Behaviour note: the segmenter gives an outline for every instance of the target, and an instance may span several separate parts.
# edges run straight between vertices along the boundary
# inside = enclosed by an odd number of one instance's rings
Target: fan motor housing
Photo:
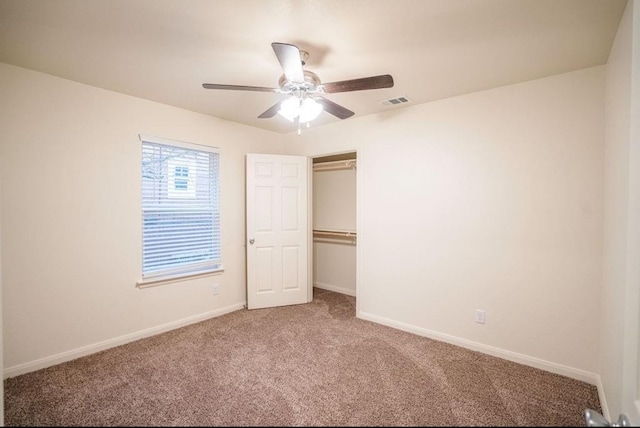
[[[290,82],[283,73],[279,80],[278,84],[283,92],[288,92],[301,91],[309,93],[320,92],[321,83],[320,78],[314,73],[310,71],[303,70],[304,76],[304,83]]]

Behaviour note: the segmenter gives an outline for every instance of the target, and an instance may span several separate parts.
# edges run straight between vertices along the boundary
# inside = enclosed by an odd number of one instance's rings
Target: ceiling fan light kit
[[[393,78],[389,74],[322,84],[320,78],[314,73],[302,68],[308,58],[308,53],[291,44],[274,42],[272,47],[283,70],[283,74],[278,81],[278,88],[206,83],[202,85],[205,89],[238,90],[264,92],[272,92],[291,95],[290,97],[277,103],[258,116],[258,118],[271,118],[277,114],[298,125],[298,134],[300,134],[300,124],[314,121],[324,110],[342,120],[354,116],[354,112],[329,100],[321,95],[326,94],[374,89],[389,88],[394,86]]]
[[[298,117],[298,121],[302,123],[308,123],[317,118],[323,110],[323,106],[312,98],[306,98],[302,99],[297,96],[293,96],[280,103],[280,107],[278,114],[284,117],[291,122],[294,122]]]

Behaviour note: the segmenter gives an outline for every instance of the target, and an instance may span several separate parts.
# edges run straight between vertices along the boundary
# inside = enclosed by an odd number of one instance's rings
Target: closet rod
[[[357,163],[355,159],[348,160],[336,161],[329,162],[325,162],[313,164],[313,170],[315,171],[330,170],[341,169],[356,168]]]
[[[356,237],[357,233],[356,232],[344,231],[338,231],[320,230],[314,229],[313,231],[314,235],[318,234],[319,235],[329,235],[333,236],[350,237]]]
[[[313,237],[319,240],[336,241],[348,240],[346,241],[355,244],[357,238],[356,232],[340,231],[317,230],[313,229]]]

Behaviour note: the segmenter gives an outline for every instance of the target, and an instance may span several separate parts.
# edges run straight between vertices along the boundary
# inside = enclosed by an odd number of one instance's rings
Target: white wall
[[[328,290],[356,297],[356,246],[348,242],[331,242],[327,240],[316,240],[313,245],[313,283],[314,287]]]
[[[14,375],[147,334],[229,310],[241,308],[246,300],[244,226],[244,156],[248,152],[281,153],[282,135],[244,126],[176,108],[80,84],[5,64],[0,64],[0,164],[2,192],[1,220],[2,238],[2,284],[4,293],[4,352],[5,374]],[[223,274],[139,290],[134,284],[141,278],[140,133],[220,147],[221,157],[221,186]],[[212,283],[220,283],[220,295],[212,295]]]
[[[358,261],[357,306],[361,317],[536,365],[594,382],[598,365],[599,302],[602,273],[602,236],[604,105],[604,65],[574,72],[345,121],[285,136],[285,152],[313,155],[358,150]],[[475,308],[486,310],[486,325],[474,323]]]
[[[634,425],[640,425],[640,415],[633,402],[637,399],[638,371],[638,336],[640,332],[638,325],[638,316],[640,309],[640,104],[640,8],[637,2],[629,1],[627,6],[608,60],[606,72],[606,110],[604,228],[604,252],[602,302],[602,323],[600,341],[601,357],[600,372],[611,419],[616,420],[620,413],[625,413],[631,418]]]
[[[353,167],[348,169],[324,170],[313,171],[313,224],[315,229],[350,231],[355,231],[356,227],[356,171]]]

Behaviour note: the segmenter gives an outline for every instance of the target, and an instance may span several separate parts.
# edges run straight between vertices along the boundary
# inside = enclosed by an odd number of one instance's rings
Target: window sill
[[[190,273],[178,274],[167,276],[154,277],[141,280],[135,283],[137,288],[144,288],[153,287],[166,284],[189,280],[196,279],[203,277],[222,274],[224,270],[223,266],[218,268],[202,271]]]

